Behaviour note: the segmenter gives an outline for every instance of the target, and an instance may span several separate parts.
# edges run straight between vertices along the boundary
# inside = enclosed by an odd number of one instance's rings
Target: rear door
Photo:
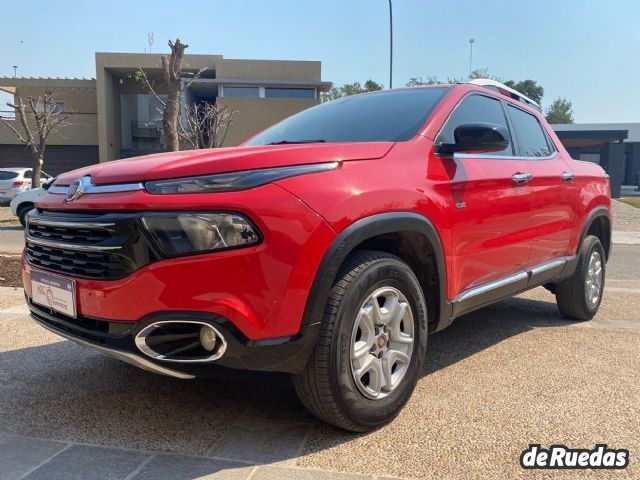
[[[529,185],[533,192],[533,206],[531,219],[532,231],[532,246],[527,266],[531,268],[538,267],[544,264],[550,274],[561,267],[563,256],[571,254],[568,250],[575,226],[576,219],[574,207],[576,191],[572,186],[574,179],[573,173],[556,148],[537,117],[521,108],[508,103],[507,110],[518,143],[520,155],[527,159],[532,177]],[[556,269],[550,261],[558,264]]]
[[[507,294],[506,290],[512,288],[516,291],[523,286],[526,276],[522,272],[528,259],[531,246],[530,234],[532,203],[531,189],[528,184],[529,164],[527,160],[515,157],[514,143],[511,138],[509,147],[503,151],[487,154],[455,154],[452,158],[442,160],[453,162],[451,183],[452,199],[451,213],[452,221],[452,287],[454,295],[488,283],[518,274],[515,279],[511,278],[500,291]],[[454,110],[439,134],[436,143],[442,142],[453,143],[453,132],[457,126],[464,123],[483,122],[498,124],[510,130],[502,102],[494,97],[473,92],[464,97]],[[469,297],[471,291],[464,294]]]

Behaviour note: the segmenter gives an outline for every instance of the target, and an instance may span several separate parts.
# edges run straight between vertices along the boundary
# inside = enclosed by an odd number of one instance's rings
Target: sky
[[[13,76],[13,65],[18,65],[18,76],[95,77],[95,51],[145,52],[148,31],[154,34],[153,52],[168,52],[167,40],[178,36],[190,46],[186,53],[221,54],[226,58],[259,59],[321,60],[323,80],[337,84],[372,79],[389,86],[389,21],[387,0],[210,0],[206,1],[88,0],[2,0],[0,37],[0,76]],[[469,74],[469,39],[474,38],[473,68],[484,68],[500,78],[518,80],[530,78],[538,81],[545,89],[543,108],[560,96],[573,101],[575,122],[640,122],[640,0],[591,1],[587,0],[461,0],[457,1],[393,0],[394,38],[394,87],[402,86],[413,76],[463,77]]]

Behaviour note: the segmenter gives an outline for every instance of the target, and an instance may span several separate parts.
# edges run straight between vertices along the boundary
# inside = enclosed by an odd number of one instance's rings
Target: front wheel
[[[18,218],[23,228],[26,227],[26,216],[30,210],[31,211],[34,207],[35,206],[32,204],[27,204],[25,205],[21,205],[17,213]]]
[[[560,311],[565,317],[577,320],[590,320],[597,312],[601,302],[605,283],[606,259],[603,247],[599,239],[595,236],[590,235],[585,238],[578,254],[578,263],[573,276],[557,284],[556,289],[556,300]]]
[[[421,287],[411,268],[397,257],[382,252],[370,251],[357,251],[349,257],[342,268],[328,298],[320,334],[312,356],[302,374],[294,376],[293,382],[299,397],[308,410],[322,420],[351,431],[369,431],[391,422],[409,399],[418,379],[425,360],[427,341],[427,310]]]

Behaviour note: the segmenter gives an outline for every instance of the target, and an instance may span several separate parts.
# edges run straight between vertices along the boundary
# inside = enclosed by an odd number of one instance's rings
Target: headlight
[[[326,163],[248,170],[237,172],[167,180],[145,182],[145,187],[148,192],[154,194],[212,193],[244,190],[252,188],[285,178],[299,175],[322,172],[338,168],[339,162]]]
[[[260,242],[260,235],[256,228],[245,218],[239,214],[229,213],[162,213],[142,216],[142,222],[155,244],[164,256],[170,257],[253,245]]]

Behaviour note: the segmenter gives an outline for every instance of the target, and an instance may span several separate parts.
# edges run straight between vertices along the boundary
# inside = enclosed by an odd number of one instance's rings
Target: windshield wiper
[[[275,145],[294,144],[318,143],[323,143],[326,141],[322,139],[311,139],[309,140],[283,140],[275,142],[268,143],[267,145]]]

